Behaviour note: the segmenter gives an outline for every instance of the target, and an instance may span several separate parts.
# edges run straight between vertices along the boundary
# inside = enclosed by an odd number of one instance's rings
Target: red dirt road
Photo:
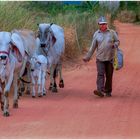
[[[81,61],[77,66],[70,69],[64,69],[65,89],[59,89],[59,91],[56,95],[49,92],[46,97],[33,99],[26,95],[22,97],[19,101],[19,109],[12,109],[12,103],[10,100],[10,117],[3,117],[1,111],[0,118],[0,138],[39,138],[37,139],[46,138],[51,138],[55,139],[60,138],[79,138],[83,139],[94,138],[111,138],[115,139],[122,138],[122,139],[129,138],[140,138],[140,57],[140,37],[139,39],[140,31],[140,27],[132,24],[124,24],[116,22],[117,29],[121,43],[121,48],[123,49],[124,53],[125,64],[123,69],[119,71],[114,71],[113,88],[113,96],[110,98],[105,97],[101,98],[94,96],[92,92],[96,87],[96,73],[95,56],[90,62],[86,64]]]

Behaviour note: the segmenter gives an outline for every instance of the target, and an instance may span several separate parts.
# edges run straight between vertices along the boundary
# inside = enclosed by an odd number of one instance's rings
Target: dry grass
[[[118,15],[118,19],[122,22],[131,22],[131,23],[135,21],[136,19],[136,13],[134,11],[130,11],[124,10],[125,11],[121,11]]]
[[[41,22],[50,23],[52,22],[64,28],[65,34],[65,46],[66,46],[65,50],[64,59],[73,59],[78,58],[80,54],[90,46],[93,34],[98,27],[97,26],[97,21],[96,21],[99,15],[98,14],[94,14],[87,11],[85,12],[77,12],[72,11],[63,13],[59,13],[55,16],[52,16],[47,13],[40,10],[37,11],[33,10],[33,9],[38,7],[39,9],[39,5],[26,5],[26,3],[24,2],[4,2],[4,1],[0,3],[0,22],[1,20],[0,26],[0,30],[6,31],[10,31],[16,28],[17,29],[30,29],[36,32],[38,27],[36,23],[43,23]],[[32,7],[30,6],[37,6],[32,9]],[[32,4],[34,3],[29,3]],[[54,9],[57,10],[59,9]]]
[[[77,42],[75,36],[76,36],[75,31],[75,30],[72,26],[70,27],[64,27],[65,35],[65,53],[64,57],[65,59],[74,58],[78,57],[79,53],[80,53],[78,47]]]

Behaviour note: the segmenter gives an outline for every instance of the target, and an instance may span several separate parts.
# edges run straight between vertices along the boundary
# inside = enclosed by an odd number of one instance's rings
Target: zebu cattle
[[[38,97],[42,97],[42,96],[46,95],[46,78],[48,77],[46,77],[48,66],[48,61],[46,57],[42,55],[36,55],[32,57],[30,61],[31,67],[31,71],[32,87],[32,97],[35,98],[36,93],[36,89],[34,88],[37,88],[38,89],[37,94],[38,92]]]
[[[14,89],[14,97],[13,106],[14,108],[18,108],[18,93],[17,95],[18,88],[17,84],[18,78],[22,76],[24,72],[28,56],[27,49],[31,44],[26,43],[32,41],[31,39],[32,34],[29,33],[29,36],[23,36],[15,31],[11,32],[13,33],[7,32],[0,32],[0,81],[1,79],[0,84],[1,104],[1,108],[3,111],[3,115],[5,116],[9,116],[9,102],[8,95],[10,91],[12,83],[13,81]],[[34,37],[34,41],[35,43],[35,39]]]
[[[20,35],[22,38],[24,44],[26,55],[26,61],[24,61],[25,69],[24,73],[23,74],[21,78],[20,76],[20,82],[19,89],[18,91],[21,96],[24,90],[25,92],[25,85],[27,85],[26,94],[30,94],[31,89],[30,85],[31,81],[30,64],[30,61],[33,55],[35,55],[36,49],[36,44],[35,35],[33,31],[25,29],[19,30],[15,29],[11,32],[14,33],[16,33]]]
[[[59,67],[60,77],[59,85],[62,89],[64,86],[62,75],[62,62],[61,58],[64,52],[65,47],[64,32],[63,28],[55,24],[51,24],[41,23],[40,25],[39,23],[39,28],[37,41],[39,45],[38,46],[38,53],[41,54],[45,55],[50,61],[49,60],[50,66],[50,78],[51,82],[50,84],[50,88],[52,91],[53,92],[57,92],[56,76],[58,71],[57,71]]]
[[[23,47],[23,42],[20,36],[16,34],[12,34],[8,32],[0,32],[0,72],[1,70],[0,74],[1,84],[5,84],[4,89],[3,91],[2,87],[0,87],[1,99],[1,107],[4,113],[3,115],[5,116],[9,116],[9,112],[8,107],[9,109],[8,96],[11,87],[12,81],[13,83],[15,88],[14,93],[14,102],[13,107],[17,108],[18,107],[17,90],[17,81],[18,77],[17,73],[19,73],[22,71],[17,71],[22,68],[23,69],[22,65],[22,61],[25,55],[24,46]],[[13,81],[14,78],[14,83]]]

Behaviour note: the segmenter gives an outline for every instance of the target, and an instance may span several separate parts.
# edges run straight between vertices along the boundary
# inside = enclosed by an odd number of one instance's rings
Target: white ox
[[[28,56],[28,54],[27,49],[30,44],[26,43],[33,41],[33,40],[30,39],[33,37],[28,37],[33,35],[29,33],[29,36],[25,37],[25,36],[13,31],[12,33],[8,32],[0,32],[0,84],[1,104],[1,108],[3,111],[3,115],[5,116],[9,116],[9,102],[8,95],[10,91],[12,83],[13,81],[14,89],[14,97],[13,106],[14,108],[18,108],[18,96],[17,92],[18,88],[17,84],[18,78],[22,76],[24,72]],[[35,42],[35,37],[34,40],[34,44],[36,45]]]
[[[30,61],[31,67],[31,71],[32,87],[32,97],[35,98],[36,94],[36,87],[37,89],[38,97],[42,97],[42,96],[46,95],[46,78],[48,77],[46,77],[48,66],[48,61],[46,57],[42,55],[36,55],[32,57]]]
[[[26,94],[30,94],[31,89],[30,85],[31,81],[30,65],[30,61],[33,55],[35,55],[36,49],[36,41],[34,32],[32,30],[24,29],[19,30],[15,29],[11,32],[13,33],[17,33],[20,37],[21,35],[21,37],[23,41],[26,54],[25,59],[26,57],[26,61],[24,61],[25,69],[24,73],[23,74],[21,78],[20,76],[20,83],[18,91],[19,95],[22,95],[22,93],[25,89],[25,82],[27,86],[26,93]]]
[[[49,90],[50,88],[52,91],[53,92],[57,92],[56,76],[58,71],[57,70],[59,69],[60,76],[59,87],[62,88],[64,87],[64,84],[62,76],[62,62],[61,58],[64,52],[65,47],[64,32],[63,28],[55,24],[50,23],[52,24],[41,23],[40,25],[39,23],[38,38],[36,39],[39,45],[38,46],[38,53],[41,54],[45,55],[49,60],[50,70],[50,79],[51,81]]]

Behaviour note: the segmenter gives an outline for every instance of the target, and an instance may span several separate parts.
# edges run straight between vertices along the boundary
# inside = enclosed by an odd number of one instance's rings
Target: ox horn
[[[49,25],[52,26],[54,24],[52,23]]]

